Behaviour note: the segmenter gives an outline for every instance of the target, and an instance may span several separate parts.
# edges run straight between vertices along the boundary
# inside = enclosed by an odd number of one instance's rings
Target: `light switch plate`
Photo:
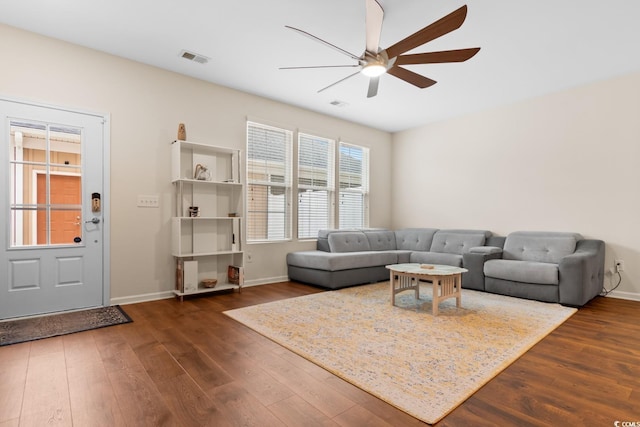
[[[158,208],[159,206],[159,196],[157,195],[138,195],[137,200],[137,205],[138,207],[149,208]]]

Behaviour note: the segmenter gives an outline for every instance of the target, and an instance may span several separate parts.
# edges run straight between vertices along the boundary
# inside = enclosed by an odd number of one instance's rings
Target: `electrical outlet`
[[[624,261],[625,260],[620,259],[616,259],[615,262],[615,267],[617,272],[621,272],[624,271],[624,266],[625,268]]]
[[[149,208],[158,208],[159,206],[159,196],[157,195],[138,195],[137,200],[137,205],[138,207]]]

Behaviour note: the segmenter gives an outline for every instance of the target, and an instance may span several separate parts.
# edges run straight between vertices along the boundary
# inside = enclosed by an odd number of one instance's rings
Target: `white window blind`
[[[247,241],[274,241],[291,239],[291,163],[292,132],[287,130],[268,126],[252,122],[247,122]]]
[[[339,228],[360,228],[368,226],[368,206],[369,184],[369,150],[366,148],[341,142],[339,148]]]
[[[333,204],[334,186],[335,142],[330,139],[299,133],[298,138],[298,238],[316,238],[319,230],[333,227]]]

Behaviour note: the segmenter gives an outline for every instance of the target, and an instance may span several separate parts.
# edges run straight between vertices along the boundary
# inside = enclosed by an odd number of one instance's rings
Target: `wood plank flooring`
[[[246,288],[242,293],[231,293],[186,300],[165,300],[124,306],[134,323],[0,348],[0,427],[17,426],[416,426],[424,424],[322,369],[221,314],[224,310],[319,292],[317,288],[290,282]],[[640,422],[640,302],[597,297],[436,425],[441,426],[613,426],[615,421]]]

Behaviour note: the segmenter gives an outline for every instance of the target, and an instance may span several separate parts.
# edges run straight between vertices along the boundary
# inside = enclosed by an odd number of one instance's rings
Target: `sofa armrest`
[[[471,248],[469,252],[463,254],[463,267],[469,271],[462,275],[462,287],[472,289],[485,291],[484,276],[484,264],[487,260],[494,259],[500,259],[502,256],[502,249],[497,247],[477,247]]]
[[[489,246],[480,246],[476,247],[473,247],[469,249],[469,253],[488,255],[498,254],[502,254],[503,249],[499,247]]]
[[[583,239],[577,242],[576,251],[572,254],[566,256],[561,259],[559,265],[559,303],[572,306],[581,306],[585,304],[593,298],[601,293],[604,283],[604,265],[605,245],[602,240]]]

